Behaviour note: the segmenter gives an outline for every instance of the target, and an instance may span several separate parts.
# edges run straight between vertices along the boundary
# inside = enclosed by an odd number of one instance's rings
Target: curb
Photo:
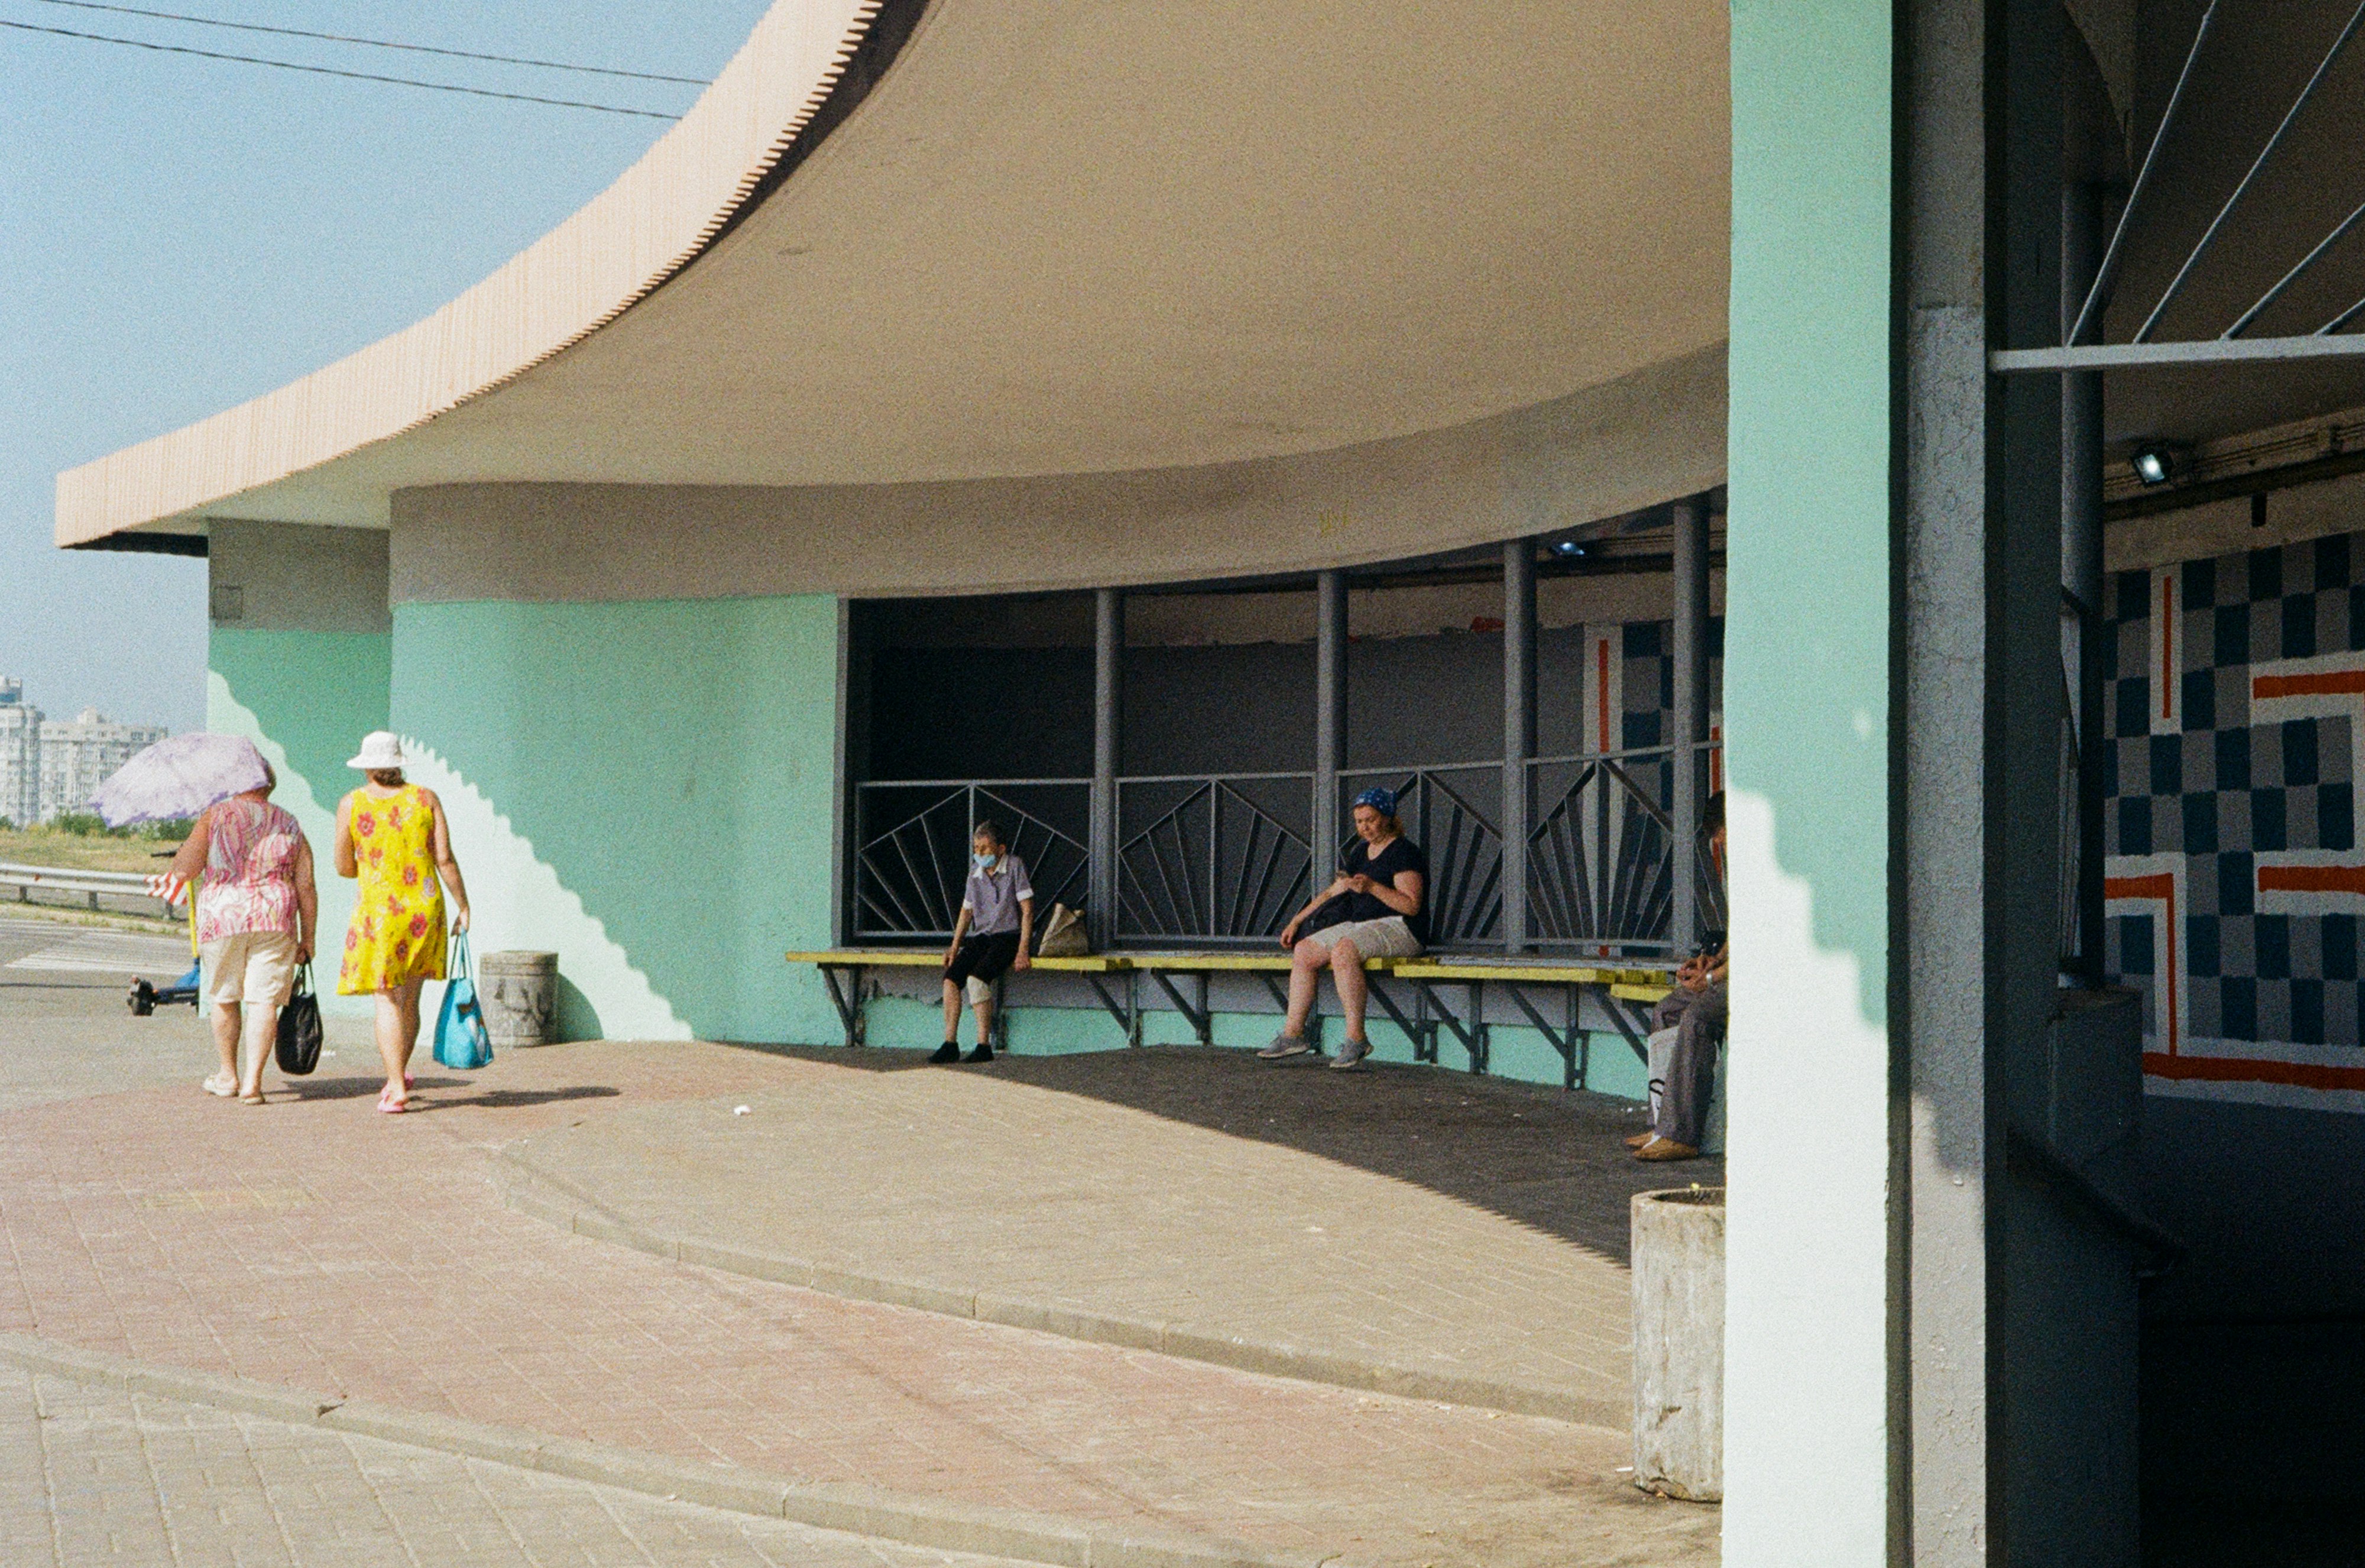
[[[1396,1396],[1445,1402],[1622,1431],[1631,1422],[1631,1404],[1543,1386],[1420,1371],[1272,1342],[1254,1341],[1214,1328],[1123,1318],[824,1265],[797,1258],[658,1231],[626,1219],[567,1181],[544,1171],[508,1147],[492,1151],[504,1206],[576,1234],[662,1258],[852,1299],[877,1302],[1276,1376]]]
[[[0,1333],[0,1363],[82,1383],[236,1411],[289,1425],[317,1427],[723,1510],[931,1548],[1072,1568],[1344,1568],[1337,1554],[1279,1555],[1224,1541],[1118,1530],[1057,1516],[951,1502],[849,1483],[801,1482],[718,1462],[707,1463],[420,1412],[365,1400],[342,1400],[271,1383],[132,1361],[18,1334]]]

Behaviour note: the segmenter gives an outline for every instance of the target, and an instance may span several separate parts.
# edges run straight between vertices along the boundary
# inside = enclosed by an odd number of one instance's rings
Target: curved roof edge
[[[678,273],[764,193],[768,177],[826,104],[885,0],[777,0],[690,111],[616,181],[557,227],[428,318],[285,386],[205,420],[60,474],[56,483],[55,543],[69,548],[178,515],[398,434],[505,383],[604,326]]]

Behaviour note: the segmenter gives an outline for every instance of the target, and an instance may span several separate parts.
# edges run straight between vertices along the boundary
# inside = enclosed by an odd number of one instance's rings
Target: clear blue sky
[[[202,561],[55,549],[50,545],[55,474],[267,391],[424,316],[558,222],[620,174],[667,128],[660,122],[339,80],[0,29],[0,674],[23,677],[28,699],[54,717],[94,706],[119,719],[201,726],[206,640]],[[129,0],[161,11],[707,78],[722,67],[765,10],[765,0],[676,0],[664,6],[432,0],[390,5],[279,0]],[[324,45],[16,0],[0,0],[0,18],[382,73],[680,112],[698,90]]]

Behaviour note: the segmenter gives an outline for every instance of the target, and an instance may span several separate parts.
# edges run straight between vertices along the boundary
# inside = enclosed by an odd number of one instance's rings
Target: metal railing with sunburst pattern
[[[1121,778],[1117,782],[1115,941],[1122,946],[1263,946],[1340,864],[1351,837],[1317,857],[1311,844],[1312,775],[1285,772]],[[1535,951],[1661,958],[1674,947],[1673,747],[1541,758],[1528,763],[1527,946]],[[1058,779],[869,783],[859,786],[852,935],[857,940],[936,939],[948,935],[958,910],[974,824],[996,819],[1031,870],[1039,912],[1058,901],[1079,905],[1089,884],[1089,780]],[[1504,943],[1503,766],[1481,762],[1352,770],[1339,776],[1340,824],[1355,794],[1376,784],[1395,791],[1404,829],[1428,856],[1430,947],[1445,951],[1498,949]],[[1725,925],[1723,887],[1703,840],[1694,858],[1697,923],[1704,932]],[[1692,761],[1704,798],[1711,745],[1700,746]]]
[[[1118,782],[1118,940],[1180,941],[1216,946],[1267,943],[1308,896],[1313,858],[1308,842],[1312,775],[1306,773],[1127,778]]]
[[[1028,867],[1038,912],[1047,913],[1053,902],[1080,903],[1088,879],[1089,779],[1053,778],[977,781],[880,782],[861,784],[857,790],[857,852],[853,868],[852,934],[857,940],[946,939],[953,930],[969,869],[970,839],[978,823],[991,819],[1008,837],[1010,847]]]

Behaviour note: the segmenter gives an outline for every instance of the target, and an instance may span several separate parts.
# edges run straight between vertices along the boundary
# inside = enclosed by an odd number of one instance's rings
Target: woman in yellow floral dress
[[[452,853],[446,815],[435,792],[406,781],[398,737],[384,731],[370,734],[349,766],[365,771],[367,782],[343,798],[336,814],[335,865],[340,875],[360,880],[356,909],[345,938],[337,987],[339,994],[377,996],[375,1035],[387,1076],[376,1108],[388,1114],[405,1111],[411,1080],[407,1069],[420,1033],[420,993],[425,980],[445,979],[446,931],[442,883],[448,886],[454,908],[450,927],[465,932],[470,913],[461,871]]]

